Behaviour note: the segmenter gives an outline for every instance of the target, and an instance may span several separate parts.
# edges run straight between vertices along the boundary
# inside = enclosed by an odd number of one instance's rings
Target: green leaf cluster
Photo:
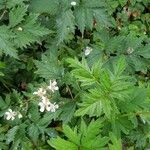
[[[150,35],[150,0],[45,0],[0,0],[0,150],[67,150],[146,150],[150,149]]]

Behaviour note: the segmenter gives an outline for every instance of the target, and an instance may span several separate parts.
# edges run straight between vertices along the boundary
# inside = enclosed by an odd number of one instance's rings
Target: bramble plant
[[[150,0],[0,0],[0,150],[146,150],[150,149],[150,33]]]

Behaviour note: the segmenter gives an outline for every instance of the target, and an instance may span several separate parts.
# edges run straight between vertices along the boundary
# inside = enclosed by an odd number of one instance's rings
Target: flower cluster
[[[22,114],[20,112],[12,111],[12,109],[8,109],[7,113],[6,111],[5,114],[6,120],[14,120],[16,117],[16,115],[19,119],[22,118]]]
[[[47,97],[46,94],[47,90],[43,88],[39,88],[38,91],[37,91],[32,94],[39,96],[41,101],[40,101],[38,105],[40,106],[40,112],[44,112],[46,109],[46,111],[55,112],[56,110],[56,108],[57,110],[59,106],[55,103],[51,103]],[[53,93],[59,89],[57,85],[57,83],[54,79],[54,81],[50,80],[50,83],[48,87],[47,85],[47,89],[51,91]]]

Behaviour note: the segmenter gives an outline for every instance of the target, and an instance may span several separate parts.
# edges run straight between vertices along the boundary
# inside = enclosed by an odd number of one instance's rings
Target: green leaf
[[[65,125],[63,125],[63,132],[68,139],[70,141],[77,145],[81,144],[80,143],[80,140],[77,134],[77,131],[76,130],[72,131],[72,130],[69,126]]]
[[[0,53],[3,53],[1,52],[5,53],[5,54],[15,58],[17,58],[17,52],[15,48],[13,43],[11,42],[12,40],[13,35],[11,31],[9,30],[7,26],[0,26]]]
[[[138,87],[134,88],[132,93],[131,94],[130,98],[129,98],[124,101],[120,101],[119,106],[122,111],[127,113],[132,112],[142,111],[142,109],[147,110],[148,110],[148,104],[149,102],[147,100],[148,94],[148,90],[145,88],[136,88]]]
[[[70,67],[75,68],[71,71],[75,77],[81,82],[81,85],[85,86],[90,85],[92,89],[88,90],[90,92],[88,93],[82,94],[82,102],[79,103],[79,108],[76,112],[75,115],[80,116],[87,114],[91,116],[100,116],[103,112],[109,119],[111,115],[111,113],[119,113],[119,112],[116,105],[115,99],[122,100],[123,100],[128,97],[129,97],[129,95],[132,91],[133,84],[128,80],[131,79],[127,76],[123,76],[122,74],[125,69],[126,63],[125,64],[125,60],[122,56],[113,66],[114,66],[114,72],[113,74],[110,70],[102,68],[102,63],[98,62],[95,63],[92,67],[92,69],[89,68],[87,63],[85,59],[83,59],[81,63],[76,59],[67,59],[67,63],[68,61],[70,63]]]
[[[149,59],[150,57],[150,45],[149,44],[145,46],[137,50],[139,51],[135,52],[139,55],[144,57],[145,58]]]
[[[86,132],[82,133],[85,135],[82,137],[82,141],[80,142],[84,143],[89,142],[89,141],[94,139],[101,131],[102,126],[102,122],[99,120],[95,120],[97,121],[91,121],[87,128],[86,127]]]
[[[124,116],[126,117],[121,116],[123,117],[114,118],[116,119],[111,120],[111,124],[113,132],[117,137],[120,137],[122,132],[125,134],[129,134],[129,132],[133,129],[133,125],[132,122],[127,118],[129,117]]]
[[[67,10],[63,12],[62,12],[59,17],[57,21],[57,37],[58,41],[57,43],[59,44],[65,40],[69,39],[68,38],[68,36],[70,33],[74,33],[75,27],[73,12],[71,10]]]
[[[87,63],[85,59],[83,59],[81,63],[76,59],[73,59],[69,58],[68,60],[67,58],[67,62],[71,65],[69,66],[75,69],[72,70],[73,75],[81,81],[82,86],[91,85],[96,82],[95,79],[95,77],[93,76],[91,71],[90,68],[89,68]]]
[[[57,60],[55,58],[58,56],[53,57],[53,53],[49,54],[51,55],[42,55],[42,60],[40,61],[35,61],[35,64],[38,69],[35,73],[39,74],[42,77],[46,79],[59,79],[57,78],[61,77],[63,71],[62,67],[58,64]]]
[[[121,139],[117,139],[114,134],[113,136],[113,133],[110,133],[110,138],[112,142],[112,144],[109,144],[109,150],[122,150],[122,146]]]
[[[86,27],[87,27],[92,30],[93,26],[93,15],[92,10],[81,7],[77,7],[79,8],[75,9],[75,16],[76,22],[78,26],[78,27],[80,30],[82,34],[83,34]]]
[[[64,138],[67,140],[61,139],[63,138],[58,137],[47,142],[51,145],[51,146],[57,150],[65,150],[65,148],[68,148],[72,150],[78,150],[78,148],[80,148],[84,150],[92,150],[92,149],[96,150],[103,149],[107,143],[108,141],[107,137],[101,137],[100,134],[102,126],[102,122],[100,120],[92,121],[88,124],[88,127],[82,119],[81,125],[79,129],[80,130],[77,130],[77,126],[73,131],[69,126],[65,125],[63,125],[63,131],[65,135],[68,139]]]
[[[37,141],[40,133],[38,128],[35,124],[31,124],[28,129],[28,134],[30,137],[34,142],[35,144]]]
[[[15,140],[15,136],[16,136],[18,129],[19,131],[19,126],[14,126],[14,127],[10,129],[6,135],[7,139],[7,141],[6,141],[8,144],[14,141]]]
[[[0,72],[0,76],[4,76],[4,73]]]
[[[26,15],[27,9],[28,7],[27,6],[22,4],[22,5],[17,6],[17,9],[16,7],[12,8],[9,14],[9,25],[12,27],[14,27],[20,23],[24,20],[24,16]]]
[[[77,25],[80,30],[83,36],[83,34],[85,29],[89,29],[92,30],[93,28],[94,20],[96,20],[96,22],[102,24],[100,25],[105,26],[109,24],[108,20],[108,16],[105,10],[105,1],[101,0],[96,0],[98,1],[94,0],[83,0],[79,6],[75,8],[74,15],[75,13],[75,18]]]
[[[0,99],[0,109],[6,109],[7,107],[8,106],[2,98],[1,96]]]
[[[40,1],[42,0],[31,0],[29,8],[30,10],[31,11],[35,13],[41,13],[39,14],[43,13],[47,13],[51,14],[51,15],[56,13],[58,10],[58,3],[59,5],[58,0],[52,1],[46,0]]]
[[[84,149],[89,149],[87,150],[93,149],[97,150],[102,149],[104,148],[108,141],[107,137],[101,137],[100,133],[101,131],[102,126],[102,122],[99,120],[95,120],[97,121],[91,121],[89,125],[87,127],[83,121],[82,121],[81,125],[82,123],[82,128],[80,129],[81,131],[81,144]]]
[[[66,150],[67,149],[76,150],[79,148],[74,144],[59,137],[55,138],[57,139],[53,139],[53,138],[47,142],[51,145],[51,146],[57,150]]]
[[[104,27],[107,27],[112,26],[110,22],[109,16],[108,15],[106,11],[107,10],[101,9],[98,9],[94,10],[94,15],[96,19],[97,23]]]
[[[39,119],[40,119],[40,115],[38,107],[39,106],[35,103],[30,103],[30,108],[29,106],[28,114],[31,121],[32,119],[32,122],[37,123],[38,123]]]
[[[1,142],[0,143],[0,149],[8,149],[8,147],[5,143]]]
[[[74,102],[69,102],[65,104],[60,108],[61,110],[61,112],[59,116],[59,119],[63,121],[63,123],[66,123],[71,122],[72,117],[73,118],[76,107],[76,103]]]
[[[83,5],[84,6],[90,8],[101,8],[106,6],[105,0],[84,0],[82,1]]]
[[[7,2],[7,7],[10,9],[11,8],[19,5],[20,6],[25,4],[23,3],[29,1],[27,0],[10,0],[8,1]]]
[[[114,69],[114,75],[116,76],[120,76],[126,68],[126,64],[125,57],[120,57],[117,62],[116,64],[115,62],[113,67]]]
[[[40,42],[40,38],[50,33],[50,30],[46,28],[43,26],[41,26],[37,20],[38,19],[38,15],[34,14],[30,14],[26,19],[19,27],[15,28],[14,33],[15,33],[14,42],[15,43],[17,47],[21,48],[25,48],[29,45],[31,45],[31,44],[36,42]],[[18,30],[18,28],[21,28],[21,30]]]
[[[101,99],[103,98],[98,94],[100,93],[96,93],[93,89],[93,91],[91,91],[91,93],[83,95],[82,101],[84,102],[80,103],[79,104],[80,108],[76,111],[75,115],[78,116],[82,116],[86,114],[88,114],[90,116],[100,116],[102,113],[102,106],[103,108]]]

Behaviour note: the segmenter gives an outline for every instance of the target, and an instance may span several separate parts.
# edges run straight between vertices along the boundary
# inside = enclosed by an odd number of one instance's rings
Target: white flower
[[[38,104],[40,107],[40,112],[44,112],[45,110],[53,112],[57,111],[55,110],[58,109],[59,106],[58,105],[54,103],[54,104],[51,103],[47,97],[42,97],[42,101],[38,103],[40,104]]]
[[[55,110],[59,108],[59,106],[58,105],[54,103],[55,104],[51,104],[51,106],[49,107],[51,107],[50,111],[53,112],[57,111]]]
[[[16,30],[21,31],[23,30],[22,27],[17,27],[19,28]]]
[[[85,56],[87,56],[91,53],[92,49],[93,48],[91,48],[87,46],[88,47],[86,47],[84,52]]]
[[[134,49],[129,47],[127,50],[128,55],[129,54],[132,54],[134,51]]]
[[[8,110],[9,111],[5,112],[6,120],[11,120],[9,119],[14,120],[17,113],[16,112],[11,110],[12,109],[8,109]]]
[[[74,1],[72,1],[71,4],[72,6],[76,6],[76,2]]]
[[[46,90],[42,88],[39,88],[38,91],[33,93],[34,95],[38,95],[38,96],[42,97],[46,94]]]
[[[59,89],[57,85],[57,82],[55,80],[53,81],[50,80],[50,85],[48,87],[49,91],[50,89],[54,94],[54,91]]]
[[[21,113],[19,113],[18,116],[19,119],[23,117]]]
[[[50,103],[48,98],[46,97],[42,97],[42,101],[38,103],[40,104],[38,104],[40,107],[40,112],[44,112],[45,110],[50,111],[50,107],[51,103]]]

